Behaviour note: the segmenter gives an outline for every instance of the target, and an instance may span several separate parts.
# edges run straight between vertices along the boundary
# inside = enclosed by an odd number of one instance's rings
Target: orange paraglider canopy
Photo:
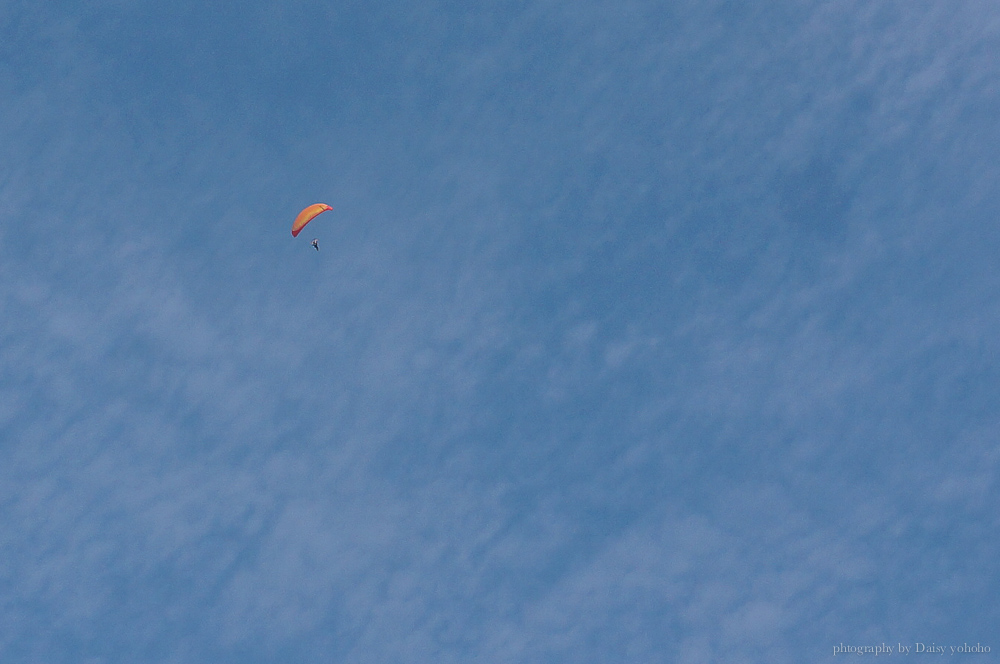
[[[297,216],[292,226],[291,233],[293,237],[297,236],[302,229],[314,218],[321,213],[332,209],[330,206],[322,203],[318,203],[307,206]]]

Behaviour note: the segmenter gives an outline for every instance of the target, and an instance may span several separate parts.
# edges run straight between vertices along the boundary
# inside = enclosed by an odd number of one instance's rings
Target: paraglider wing
[[[302,229],[315,217],[325,211],[333,209],[330,206],[322,203],[318,203],[306,207],[298,214],[292,226],[291,233],[293,237],[297,236]]]

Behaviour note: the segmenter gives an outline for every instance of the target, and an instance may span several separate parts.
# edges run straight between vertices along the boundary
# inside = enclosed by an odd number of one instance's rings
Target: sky
[[[0,661],[17,663],[608,662],[817,662],[859,657],[851,648],[891,647],[894,661],[942,646],[951,661],[994,662],[1000,651],[1000,267],[1000,6],[984,0],[774,0],[533,0],[244,3],[5,0],[0,18]],[[294,240],[288,231],[298,210],[317,201],[333,206]],[[950,653],[967,644],[989,652]]]

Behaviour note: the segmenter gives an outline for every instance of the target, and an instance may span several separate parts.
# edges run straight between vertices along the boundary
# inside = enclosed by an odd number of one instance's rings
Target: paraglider
[[[316,251],[319,251],[319,243],[318,238],[314,238],[310,243],[312,247],[316,249]]]
[[[332,209],[330,206],[322,203],[317,203],[306,207],[298,214],[293,223],[291,231],[292,236],[296,237],[309,222],[318,215],[324,212]],[[312,245],[318,249],[317,242]]]

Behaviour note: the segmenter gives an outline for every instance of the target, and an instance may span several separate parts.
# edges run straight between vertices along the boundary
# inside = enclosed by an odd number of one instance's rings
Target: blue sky
[[[358,3],[13,2],[0,7],[0,656],[4,662],[835,662],[834,646],[983,644],[992,653],[955,655],[966,662],[993,661],[1000,646],[1000,533],[998,521],[1000,165],[1000,7],[973,0],[710,2],[611,1]],[[298,209],[320,200],[334,206],[294,240],[288,230]]]

